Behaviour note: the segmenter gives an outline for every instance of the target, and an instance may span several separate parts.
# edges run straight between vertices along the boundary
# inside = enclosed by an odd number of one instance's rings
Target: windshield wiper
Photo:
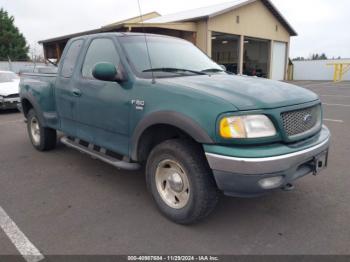
[[[203,70],[200,72],[214,72],[212,73],[219,72],[226,72],[224,70],[215,68],[210,68],[208,69]]]
[[[172,73],[187,72],[199,75],[208,75],[204,72],[198,71],[188,69],[176,68],[154,68],[152,69],[147,69],[142,71],[145,72],[168,72]]]

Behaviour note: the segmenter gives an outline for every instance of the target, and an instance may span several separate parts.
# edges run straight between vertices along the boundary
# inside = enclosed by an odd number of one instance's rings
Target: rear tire
[[[28,112],[27,119],[27,129],[32,145],[39,151],[46,151],[54,149],[56,147],[57,139],[57,134],[56,130],[50,128],[44,127],[43,126],[38,116],[34,109],[32,109]]]
[[[211,170],[199,145],[189,140],[168,140],[156,146],[151,152],[146,165],[146,175],[147,185],[156,203],[159,210],[168,218],[176,223],[183,224],[192,224],[208,216],[214,210],[219,198],[219,193]]]

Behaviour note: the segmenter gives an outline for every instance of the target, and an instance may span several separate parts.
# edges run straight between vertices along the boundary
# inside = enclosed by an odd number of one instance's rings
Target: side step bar
[[[80,140],[78,139],[73,140],[67,137],[62,137],[60,140],[63,144],[69,147],[77,150],[81,152],[89,155],[94,158],[98,159],[113,166],[121,169],[130,170],[138,170],[140,167],[140,165],[136,163],[132,163],[121,160],[113,157],[106,154],[106,150],[102,148],[98,151],[94,149],[94,145],[90,144],[87,148],[86,146],[79,144]]]

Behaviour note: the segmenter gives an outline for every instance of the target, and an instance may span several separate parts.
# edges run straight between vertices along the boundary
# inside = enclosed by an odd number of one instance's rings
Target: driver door
[[[95,79],[92,75],[92,70],[97,63],[104,62],[108,62],[113,64],[118,68],[120,65],[120,58],[116,48],[116,44],[114,38],[94,38],[90,43],[83,63],[79,82],[80,96],[78,103],[78,137],[89,142],[94,144],[124,155],[128,155],[128,137],[129,115],[130,105],[129,101],[130,91],[115,81],[108,82]]]

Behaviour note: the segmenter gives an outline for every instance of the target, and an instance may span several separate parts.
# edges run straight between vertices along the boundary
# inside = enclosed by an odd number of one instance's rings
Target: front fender
[[[196,121],[180,113],[172,111],[164,111],[160,112],[155,112],[150,114],[142,119],[137,125],[134,131],[131,141],[131,155],[132,159],[137,160],[137,154],[139,142],[142,135],[145,130],[150,127],[154,125],[161,124],[165,124],[173,126],[181,130],[186,133],[199,143],[204,144],[213,144],[214,142],[212,138],[208,134]]]

